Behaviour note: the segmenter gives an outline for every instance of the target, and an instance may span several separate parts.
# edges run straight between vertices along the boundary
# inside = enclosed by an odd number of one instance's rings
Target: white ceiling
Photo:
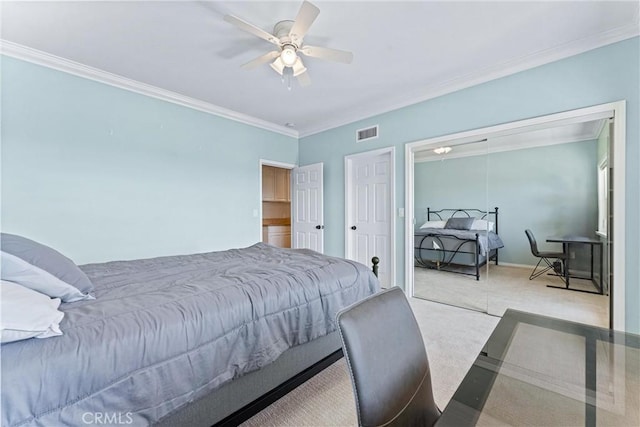
[[[607,119],[598,119],[581,122],[559,125],[550,124],[546,127],[534,130],[523,129],[501,136],[492,136],[485,139],[475,139],[471,141],[459,141],[453,140],[442,145],[451,148],[451,152],[444,154],[438,154],[433,151],[434,147],[427,147],[415,153],[415,162],[438,161],[448,159],[473,156],[482,156],[493,153],[575,142],[590,141],[598,139]]]
[[[634,36],[639,34],[639,5],[638,1],[518,2],[426,2],[375,1],[335,2],[312,0],[322,11],[305,38],[307,44],[353,51],[355,60],[349,65],[304,58],[312,80],[312,86],[301,88],[295,84],[289,92],[268,64],[251,71],[239,69],[240,65],[272,49],[269,43],[240,30],[221,19],[225,13],[233,14],[270,32],[277,20],[294,19],[302,1],[220,2],[191,1],[65,2],[2,2],[2,28],[3,52],[17,57],[33,55],[26,47],[118,75],[110,79],[123,86],[135,86],[137,82],[175,93],[177,97],[213,111],[219,106],[224,114],[262,123],[284,133],[303,136],[390,110]],[[284,123],[294,123],[295,131],[284,127]]]

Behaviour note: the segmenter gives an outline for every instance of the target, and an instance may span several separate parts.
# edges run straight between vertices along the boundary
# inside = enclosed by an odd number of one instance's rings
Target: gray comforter
[[[103,421],[109,417],[113,424],[146,425],[235,378],[272,362],[287,349],[335,331],[335,315],[338,310],[377,291],[379,282],[366,266],[347,260],[329,257],[307,250],[284,250],[260,243],[245,249],[190,255],[86,265],[82,267],[94,284],[96,300],[61,305],[65,315],[61,326],[64,336],[42,339],[31,339],[2,346],[2,426],[40,425],[84,425],[88,421],[95,423],[97,412]]]
[[[452,238],[457,240],[455,241],[472,240],[476,240],[476,234],[478,234],[479,248],[479,254],[483,256],[487,255],[488,250],[503,248],[505,246],[500,238],[495,232],[482,230],[463,230],[451,229],[431,228],[415,229],[415,248],[420,248],[421,243],[424,248],[423,236],[436,236],[442,238]],[[428,247],[425,249],[434,249],[431,245],[431,241],[427,242]]]

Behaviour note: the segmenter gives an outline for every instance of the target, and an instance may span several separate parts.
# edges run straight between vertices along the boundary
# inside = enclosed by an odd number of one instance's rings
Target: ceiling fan
[[[351,63],[354,55],[350,52],[328,48],[307,45],[303,43],[303,39],[320,12],[319,8],[307,1],[304,1],[294,21],[288,20],[280,21],[274,25],[273,35],[233,15],[225,15],[224,20],[243,30],[263,39],[275,45],[277,49],[267,53],[243,65],[242,68],[252,69],[269,62],[272,69],[282,76],[290,74],[297,78],[301,86],[308,86],[311,82],[307,69],[298,54],[341,63]]]

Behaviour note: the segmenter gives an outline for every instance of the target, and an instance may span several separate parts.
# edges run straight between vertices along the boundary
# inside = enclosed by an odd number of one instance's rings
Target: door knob
[[[315,228],[319,230],[322,229],[324,229],[324,226],[322,225],[316,225]]]
[[[352,230],[356,230],[358,228],[356,226],[352,226],[351,228]]]

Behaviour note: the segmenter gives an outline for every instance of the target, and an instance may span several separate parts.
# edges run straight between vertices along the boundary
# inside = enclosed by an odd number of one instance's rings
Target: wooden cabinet
[[[275,200],[275,184],[276,180],[275,175],[275,168],[267,166],[262,166],[262,200],[273,201]]]
[[[286,169],[282,169],[276,168],[275,179],[275,201],[290,201],[290,171]]]
[[[265,228],[267,229],[265,242],[278,247],[285,248],[291,248],[291,226],[267,226],[263,227],[263,239],[265,234],[264,231]]]
[[[279,247],[286,248],[291,248],[291,229],[290,224],[291,212],[290,199],[291,201],[290,180],[290,170],[286,169],[263,165],[262,172],[263,242]]]
[[[268,166],[262,166],[262,197],[263,201],[272,201],[289,202],[291,198],[290,195],[290,170]]]

